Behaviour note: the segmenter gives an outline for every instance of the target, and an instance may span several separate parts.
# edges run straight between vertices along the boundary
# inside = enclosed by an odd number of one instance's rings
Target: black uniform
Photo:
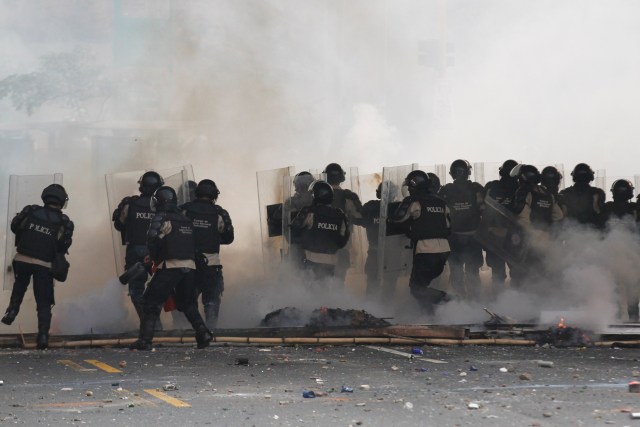
[[[18,312],[32,276],[34,293],[37,307],[38,325],[38,348],[46,348],[48,344],[48,336],[52,317],[51,308],[55,305],[52,264],[58,253],[66,253],[72,243],[74,223],[58,208],[48,204],[44,206],[35,205],[27,206],[18,214],[14,217],[11,223],[11,230],[16,236],[17,253],[13,262],[13,267],[15,282],[11,295],[7,315],[2,319],[3,323],[11,324]]]
[[[339,184],[332,184],[334,196],[331,206],[341,210],[346,216],[351,228],[353,224],[357,225],[361,225],[362,219],[362,205],[358,195],[350,190],[340,188]],[[351,265],[351,257],[348,246],[339,251],[335,268],[335,276],[339,278],[343,283],[347,272]],[[350,227],[350,234],[352,230]]]
[[[381,200],[370,200],[363,205],[362,210],[362,226],[365,228],[368,241],[368,245],[367,258],[365,264],[365,273],[367,277],[367,294],[370,294],[379,287],[378,266],[378,245],[380,218],[380,210]]]
[[[135,349],[147,350],[151,348],[155,324],[165,302],[173,293],[178,310],[184,313],[195,331],[198,348],[203,348],[207,346],[212,337],[197,309],[197,291],[194,283],[196,254],[195,250],[194,227],[191,219],[180,213],[174,205],[173,209],[157,213],[151,222],[147,236],[147,243],[150,256],[157,269],[143,295],[143,314],[140,324],[140,333],[139,340],[131,347]]]
[[[604,191],[596,187],[592,187],[587,183],[576,183],[573,185],[563,190],[559,193],[560,203],[567,219],[572,219],[581,224],[592,226],[598,229],[604,228],[604,213],[605,195]]]
[[[485,185],[485,197],[491,198],[509,210],[511,210],[517,187],[517,180],[509,176],[504,176],[497,180],[491,181]],[[492,273],[493,291],[496,292],[499,288],[503,287],[507,277],[505,260],[492,251],[485,248],[487,265],[492,269]],[[492,225],[489,215],[487,212],[483,219],[488,223],[487,225],[493,234],[500,238],[505,238],[507,231],[504,227],[499,226],[499,221]]]
[[[449,237],[451,252],[449,259],[450,275],[453,288],[462,296],[472,297],[479,292],[480,282],[479,269],[483,263],[482,246],[475,240],[474,236],[480,222],[484,191],[482,186],[478,183],[460,179],[445,185],[441,189],[439,194],[445,201],[449,209],[451,217],[451,233]]]
[[[207,326],[211,328],[216,328],[222,296],[224,289],[224,280],[219,256],[220,246],[232,243],[234,239],[234,229],[228,212],[208,198],[199,198],[180,207],[183,211],[193,222],[196,252],[199,261],[196,265],[195,281],[197,292],[202,295],[202,302],[204,309]]]
[[[305,269],[310,270],[316,279],[320,279],[334,276],[337,259],[336,255],[340,249],[344,248],[350,237],[349,224],[344,212],[329,205],[315,203],[302,209],[291,224],[292,237],[298,238],[305,253]]]
[[[429,312],[433,311],[434,305],[447,298],[444,292],[429,288],[432,281],[442,273],[450,253],[450,249],[447,239],[450,233],[449,209],[442,198],[430,192],[425,193],[418,192],[404,199],[390,218],[390,222],[400,223],[409,222],[409,236],[411,240],[413,249],[413,263],[409,285],[412,296]]]
[[[125,266],[125,270],[129,269],[139,262],[148,265],[149,255],[146,243],[147,233],[149,226],[154,215],[150,207],[150,201],[151,197],[148,195],[137,195],[130,197],[125,197],[114,211],[112,217],[115,229],[121,232],[122,238],[122,243],[126,245]],[[130,280],[128,284],[129,296],[139,317],[142,317],[143,294],[145,289],[145,285],[149,276],[147,270],[144,273],[136,275]],[[159,319],[157,329],[162,329]]]
[[[306,191],[297,192],[297,190],[296,193],[287,200],[285,202],[286,209],[288,209],[289,219],[289,224],[304,207],[309,207],[312,203],[312,196],[310,192]],[[300,244],[299,239],[294,237],[288,232],[285,235],[288,240],[289,247],[287,257],[292,266],[301,269],[304,267],[304,252]]]

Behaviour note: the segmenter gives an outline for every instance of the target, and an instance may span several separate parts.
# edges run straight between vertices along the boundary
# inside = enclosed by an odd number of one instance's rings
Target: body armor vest
[[[543,193],[536,190],[537,191],[531,191],[531,206],[530,221],[535,228],[544,229],[548,228],[553,222],[552,218],[553,210],[554,198],[550,193],[546,192]],[[536,189],[540,190],[540,186]]]
[[[218,222],[219,218],[217,206],[210,202],[206,202],[197,200],[184,205],[185,215],[191,219],[193,223],[195,247],[198,252],[210,254],[219,253],[220,247],[220,234],[218,228]]]
[[[316,253],[334,254],[338,251],[339,247],[337,242],[340,240],[340,228],[343,224],[344,220],[344,214],[340,211],[330,206],[322,205],[317,205],[310,208],[313,213],[313,227],[305,233],[302,240],[302,244],[303,248]]]
[[[417,201],[420,203],[421,209],[420,217],[411,224],[410,236],[412,241],[428,239],[446,239],[450,233],[447,225],[446,206],[446,202],[441,198],[432,194],[420,197]]]
[[[134,245],[146,245],[146,237],[149,226],[154,214],[151,210],[150,205],[150,197],[146,196],[139,196],[129,203],[128,208],[128,213],[125,227],[126,243]]]
[[[165,215],[164,220],[171,222],[172,231],[162,239],[157,263],[172,259],[181,260],[195,260],[195,245],[192,221],[187,217],[178,213],[170,212]]]
[[[480,220],[480,211],[477,198],[477,194],[480,188],[479,184],[474,183],[470,181],[464,181],[462,182],[456,182],[445,185],[442,190],[442,194],[450,211],[451,221],[451,230],[454,232],[469,232],[477,230]]]
[[[55,257],[58,247],[58,241],[63,223],[62,213],[60,211],[46,207],[37,207],[29,213],[17,238],[17,252],[46,262],[51,262]]]

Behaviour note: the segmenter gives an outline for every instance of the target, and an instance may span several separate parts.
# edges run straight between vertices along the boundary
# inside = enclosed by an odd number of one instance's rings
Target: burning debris
[[[551,327],[539,337],[536,344],[541,345],[548,344],[557,347],[584,347],[593,345],[593,340],[588,332],[576,327],[565,325],[565,318],[561,318],[557,325]]]
[[[391,324],[385,320],[374,316],[363,310],[359,310],[322,307],[314,310],[309,314],[305,314],[301,310],[291,307],[286,307],[267,314],[260,324],[263,327],[289,327],[302,326],[313,329],[321,329],[335,327],[370,328],[377,328],[390,326]]]

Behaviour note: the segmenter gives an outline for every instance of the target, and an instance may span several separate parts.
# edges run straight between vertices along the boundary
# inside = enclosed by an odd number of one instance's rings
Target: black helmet
[[[412,170],[406,177],[404,181],[404,185],[408,186],[409,194],[412,195],[418,192],[425,192],[429,189],[431,182],[428,174],[421,170]]]
[[[536,167],[532,165],[523,164],[519,169],[518,176],[519,182],[523,183],[536,185],[541,182],[541,177],[540,173]]]
[[[440,179],[437,174],[431,172],[427,173],[427,174],[430,179],[430,181],[429,190],[434,193],[438,193],[441,187],[441,183]]]
[[[138,181],[140,193],[146,196],[150,196],[161,186],[165,184],[161,176],[157,172],[153,171],[148,171],[143,174]]]
[[[377,199],[381,199],[382,195],[382,183],[379,183],[379,184],[376,189],[376,197]]]
[[[510,159],[505,161],[499,169],[499,175],[504,178],[510,177],[510,173],[513,168],[518,164],[515,160]]]
[[[594,180],[595,176],[594,172],[589,165],[584,163],[580,163],[576,165],[571,173],[574,182],[579,183],[588,183]]]
[[[203,197],[208,198],[215,201],[220,193],[214,181],[207,179],[202,179],[197,185],[195,191],[196,197],[200,198]]]
[[[563,177],[561,173],[553,166],[547,166],[542,170],[541,175],[541,184],[545,186],[546,188],[550,189],[554,188],[558,188]]]
[[[68,196],[63,186],[59,184],[51,184],[45,188],[42,192],[41,197],[43,203],[48,204],[56,205],[62,208],[66,208],[68,200]]]
[[[293,181],[295,192],[301,193],[307,191],[308,191],[309,187],[314,180],[313,175],[306,171],[302,171],[294,176]]]
[[[151,199],[151,211],[168,211],[177,209],[177,197],[176,193],[172,187],[166,186],[160,186],[154,193]]]
[[[634,188],[633,184],[629,181],[625,179],[617,179],[612,185],[611,190],[614,200],[629,200],[633,198]]]
[[[325,181],[320,180],[316,180],[310,185],[309,190],[312,194],[313,200],[316,204],[330,205],[333,200],[333,189],[330,184]]]
[[[454,180],[461,179],[466,179],[470,176],[472,167],[468,161],[460,159],[453,161],[450,167],[450,172],[449,170],[450,175]]]
[[[322,172],[326,174],[326,179],[329,184],[338,184],[345,181],[345,176],[346,176],[345,172],[339,164],[335,163],[331,163],[326,166],[324,171]]]

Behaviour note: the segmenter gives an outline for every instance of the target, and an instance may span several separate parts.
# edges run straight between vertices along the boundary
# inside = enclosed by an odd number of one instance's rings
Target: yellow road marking
[[[172,405],[176,407],[191,407],[191,405],[185,402],[178,399],[172,397],[156,389],[144,389],[145,392]]]
[[[119,388],[121,389],[115,391],[119,393],[119,394],[126,395],[127,399],[131,398],[130,399],[137,404],[142,405],[148,405],[156,407],[156,403],[153,402],[133,393],[125,389]]]
[[[80,372],[89,372],[96,371],[96,369],[89,368],[85,368],[82,366],[70,360],[58,360],[57,363],[73,369]]]
[[[118,373],[122,372],[121,370],[117,369],[97,360],[86,360],[84,361],[92,365],[93,365],[102,370],[109,373]]]
[[[37,404],[32,406],[35,408],[63,408],[72,407],[70,408],[77,407],[88,407],[95,406],[95,407],[105,404],[101,401],[85,402],[80,402],[67,402],[59,403]]]

